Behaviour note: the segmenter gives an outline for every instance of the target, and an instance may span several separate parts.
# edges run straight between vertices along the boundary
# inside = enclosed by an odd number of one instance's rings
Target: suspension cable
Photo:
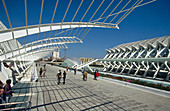
[[[62,25],[67,13],[71,4],[72,0],[70,0],[70,1],[65,13],[61,23],[61,28],[63,32],[63,30]],[[60,33],[59,38],[61,35]]]
[[[140,2],[136,5],[137,2],[139,1],[139,0],[132,6],[132,9],[127,14],[126,13],[115,23],[118,24],[123,21],[136,8],[134,7],[135,5],[138,6],[143,0],[140,1]],[[123,16],[124,16],[124,17]],[[123,17],[123,18],[122,18]]]
[[[112,0],[110,3],[100,16],[99,18],[101,18],[105,13],[114,1],[115,0]],[[86,33],[83,37],[83,33],[82,36],[80,37],[83,41],[84,38],[91,29],[93,27],[90,27],[87,32],[85,30]],[[99,19],[96,19],[98,20],[94,23],[96,24],[97,23]],[[86,28],[86,30],[87,30],[87,29]]]
[[[56,11],[56,9],[58,5],[59,0],[57,0],[53,14],[51,22],[52,25],[54,18]]]
[[[99,18],[95,20],[94,20],[90,22],[94,22],[105,18],[109,16],[109,17],[112,16],[113,16],[119,13],[118,11],[117,13],[111,14],[102,18]],[[140,5],[133,7],[135,8],[143,6],[151,3],[156,1],[157,0],[153,0],[148,2],[147,2]],[[125,12],[130,10],[130,8],[120,11],[120,13]]]
[[[88,22],[89,23],[95,15],[100,8],[104,2],[106,0],[103,0],[100,5],[99,5],[97,9],[92,16]],[[84,28],[85,27],[83,27],[77,36],[78,38],[80,34]]]
[[[84,18],[92,5],[94,1],[95,0],[93,0],[86,11],[82,18],[81,17],[80,24]],[[80,26],[80,25],[79,23],[78,27],[73,36],[75,36],[75,35],[77,32]]]
[[[109,15],[113,13],[115,10],[120,4],[123,0],[121,0],[117,5],[111,12]],[[105,20],[104,20],[102,24],[106,22],[105,21],[108,19],[108,15]]]
[[[117,15],[108,23],[110,24],[120,13],[127,5],[132,1],[130,0],[126,3],[126,4],[119,12],[118,14],[117,12]]]
[[[14,39],[13,29],[12,26],[8,13],[5,2],[6,1],[2,0],[3,4],[6,14],[10,27],[12,32],[13,38]]]
[[[79,10],[84,0],[82,0],[81,3],[80,3],[78,8],[75,14],[74,15],[74,16],[71,21],[70,26],[71,29],[71,25]],[[74,28],[72,28],[71,33],[70,31],[69,36],[72,32]],[[66,30],[66,32],[64,36],[66,36],[66,34],[68,30]]]

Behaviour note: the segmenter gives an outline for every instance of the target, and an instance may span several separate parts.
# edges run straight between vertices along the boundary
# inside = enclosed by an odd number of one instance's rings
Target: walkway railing
[[[37,68],[35,64],[34,62],[31,74],[31,81],[35,81],[38,80]]]
[[[31,102],[30,101],[27,101],[23,102],[18,102],[8,103],[0,104],[1,106],[5,106],[7,108],[4,109],[0,109],[3,111],[16,110],[26,110],[30,111],[31,107]],[[6,106],[14,105],[21,105],[22,104],[27,104],[25,106],[21,107],[14,107],[12,108],[13,107],[9,108]]]

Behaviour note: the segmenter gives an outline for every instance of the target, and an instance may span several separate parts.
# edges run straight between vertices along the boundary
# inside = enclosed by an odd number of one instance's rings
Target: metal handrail
[[[36,81],[38,79],[37,70],[35,63],[34,62],[33,67],[31,74],[32,74],[31,81]]]
[[[30,111],[31,107],[31,102],[30,101],[27,101],[23,102],[18,102],[8,103],[0,104],[2,106],[16,105],[19,104],[27,104],[26,107],[20,107],[10,108],[0,109],[3,111],[9,110],[13,110],[24,109]]]

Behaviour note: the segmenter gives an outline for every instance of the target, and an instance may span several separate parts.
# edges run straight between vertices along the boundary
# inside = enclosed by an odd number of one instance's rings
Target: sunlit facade
[[[169,80],[170,72],[170,36],[166,36],[158,38],[157,38],[140,41],[129,43],[119,45],[109,50],[105,50],[107,51],[107,53],[102,62],[105,66],[105,67],[104,71],[108,72],[112,72],[118,74],[125,74],[133,76],[145,77],[149,78],[158,79]]]

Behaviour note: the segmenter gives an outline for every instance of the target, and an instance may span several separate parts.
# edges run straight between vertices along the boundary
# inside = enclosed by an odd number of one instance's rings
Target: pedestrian
[[[72,69],[70,66],[70,73]]]
[[[41,67],[39,73],[40,77],[42,77],[42,73],[43,71]]]
[[[4,99],[6,103],[10,103],[11,101],[11,97],[13,96],[12,91],[11,85],[10,85],[11,83],[11,79],[7,79],[9,80],[6,80],[6,84],[4,88]],[[7,98],[8,98],[8,99],[7,100]]]
[[[4,109],[5,107],[1,105],[2,103],[2,96],[4,92],[4,90],[2,86],[3,86],[3,84],[1,80],[0,83],[0,109]]]
[[[82,71],[83,78],[82,78],[84,81],[84,68],[82,68],[81,73]]]
[[[76,75],[76,70],[77,70],[75,66],[74,71],[74,75]]]
[[[66,71],[64,71],[63,74],[63,84],[65,84],[66,75]]]
[[[87,81],[87,72],[88,71],[84,70],[84,77],[83,75],[84,79],[82,80]]]
[[[69,67],[67,65],[66,69],[68,72]]]
[[[42,73],[42,76],[45,77],[46,72],[46,68],[45,65]]]
[[[94,74],[94,80],[97,80],[96,75],[97,71],[95,69]]]
[[[12,73],[13,85],[15,85],[17,83],[16,78],[16,70],[14,70],[14,69],[10,67],[9,69],[10,69]]]
[[[99,72],[97,70],[96,75],[96,81],[98,76],[99,78]]]
[[[58,86],[60,83],[61,78],[62,74],[60,69],[58,73],[57,72],[58,82]]]

